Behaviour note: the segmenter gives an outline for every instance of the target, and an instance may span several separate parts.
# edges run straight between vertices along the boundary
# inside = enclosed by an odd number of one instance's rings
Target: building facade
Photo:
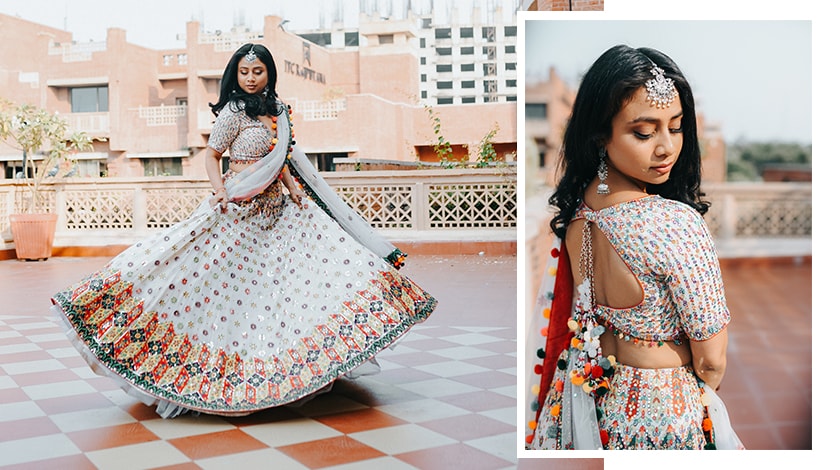
[[[341,158],[406,162],[435,161],[434,144],[442,137],[465,158],[473,158],[483,137],[496,127],[494,146],[501,157],[513,158],[516,138],[515,103],[491,101],[465,105],[425,108],[419,100],[421,84],[418,18],[392,19],[362,14],[356,36],[360,45],[341,49],[325,47],[283,29],[283,18],[266,15],[261,32],[235,26],[230,32],[205,32],[198,21],[187,23],[184,49],[153,50],[126,42],[125,30],[109,28],[105,42],[74,43],[71,33],[7,15],[0,15],[0,38],[5,46],[0,52],[0,96],[17,103],[28,103],[65,116],[72,130],[83,130],[96,139],[93,151],[77,155],[81,177],[178,175],[204,177],[206,146],[214,118],[207,103],[218,101],[219,83],[229,57],[242,43],[257,42],[271,49],[278,68],[277,93],[294,108],[298,147],[308,153],[322,171],[334,169],[334,160]],[[21,171],[22,153],[5,143],[0,143],[1,177],[11,178]]]

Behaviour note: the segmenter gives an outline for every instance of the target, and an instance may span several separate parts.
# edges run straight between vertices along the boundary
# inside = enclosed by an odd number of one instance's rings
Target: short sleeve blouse
[[[576,218],[585,218],[594,222],[642,285],[645,299],[638,305],[630,308],[616,309],[599,305],[597,311],[598,316],[613,328],[634,338],[646,341],[671,341],[685,337],[698,341],[709,339],[724,329],[731,319],[726,303],[719,263],[710,233],[701,215],[688,205],[654,195],[594,211],[583,205],[577,211]]]
[[[271,148],[271,142],[274,135],[259,119],[249,117],[244,110],[244,106],[237,110],[230,101],[219,113],[213,125],[208,142],[208,147],[212,148],[221,154],[228,150],[232,161],[252,161],[263,157],[268,154]]]

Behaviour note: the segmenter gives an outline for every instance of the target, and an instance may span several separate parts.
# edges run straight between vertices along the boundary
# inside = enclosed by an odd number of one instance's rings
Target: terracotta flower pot
[[[51,256],[56,226],[57,214],[10,214],[10,226],[14,241],[17,259],[29,260],[45,260]]]

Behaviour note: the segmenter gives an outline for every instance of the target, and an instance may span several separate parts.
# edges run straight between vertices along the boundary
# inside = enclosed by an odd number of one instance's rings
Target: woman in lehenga
[[[557,239],[551,253],[557,263],[544,283],[539,309],[548,308],[545,346],[536,353],[542,361],[534,368],[541,375],[532,409],[537,415],[530,425],[535,432],[527,437],[528,449],[703,449],[741,447],[730,427],[725,408],[714,392],[721,383],[726,367],[727,326],[730,321],[718,261],[710,235],[702,216],[710,205],[700,199],[700,157],[693,95],[686,78],[671,59],[657,50],[624,46],[611,47],[595,61],[582,80],[565,133],[562,154],[562,176],[549,202],[558,210],[550,225]]]
[[[223,74],[219,102],[211,107],[217,116],[208,141],[207,173],[214,192],[187,219],[127,249],[99,271],[53,296],[54,309],[68,326],[68,335],[94,370],[119,381],[123,389],[169,418],[187,411],[236,416],[307,399],[329,387],[338,377],[376,368],[374,356],[432,313],[437,300],[395,269],[401,266],[405,255],[381,237],[333,193],[302,152],[294,147],[290,107],[276,98],[276,64],[265,46],[246,43],[233,54]],[[219,161],[226,149],[230,154],[230,171],[221,175]]]

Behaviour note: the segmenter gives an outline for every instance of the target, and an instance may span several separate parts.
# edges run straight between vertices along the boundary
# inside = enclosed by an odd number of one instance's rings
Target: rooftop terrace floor
[[[44,262],[0,261],[0,466],[27,468],[229,468],[233,465],[258,467],[354,469],[558,468],[552,460],[518,459],[516,380],[516,258],[512,256],[417,256],[411,257],[404,272],[439,299],[439,307],[425,323],[413,329],[397,346],[378,355],[382,373],[353,381],[341,379],[331,391],[297,408],[283,407],[240,418],[187,415],[163,421],[152,410],[129,397],[110,380],[94,375],[69,343],[48,311],[50,295],[103,265],[109,258],[54,257]],[[801,265],[741,262],[724,264],[724,278],[733,321],[730,328],[729,367],[720,392],[729,409],[734,428],[749,449],[811,449],[811,263]],[[601,458],[565,459],[561,468],[588,470],[605,468]]]

